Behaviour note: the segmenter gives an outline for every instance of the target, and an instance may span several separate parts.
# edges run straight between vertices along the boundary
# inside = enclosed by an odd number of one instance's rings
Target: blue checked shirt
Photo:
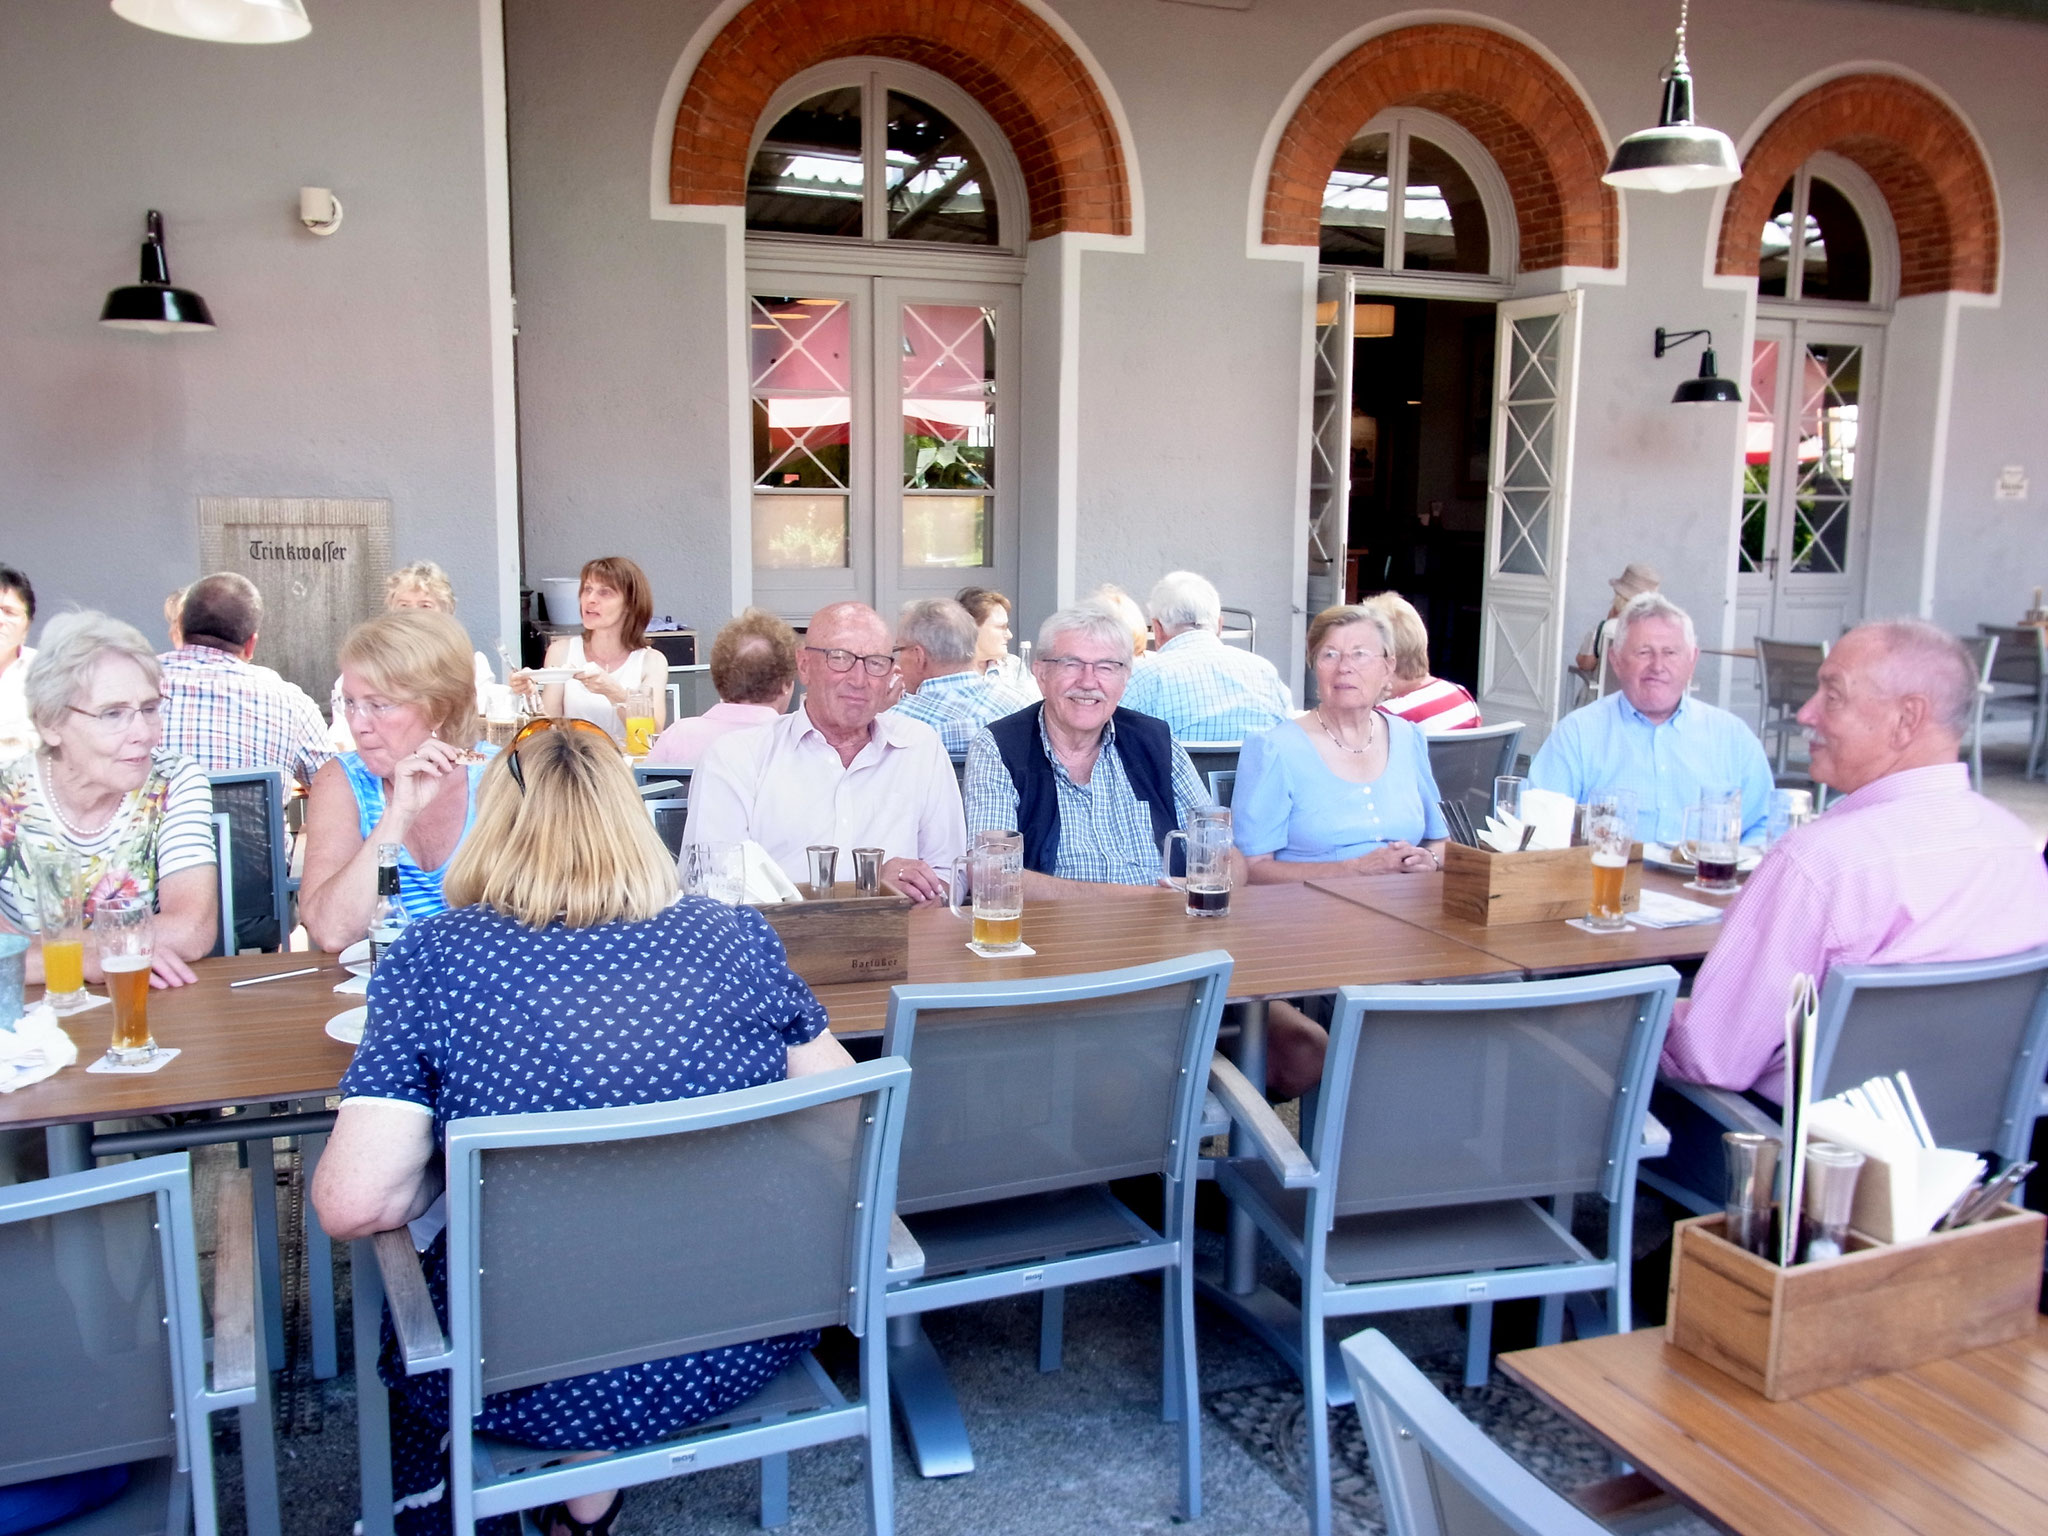
[[[1292,696],[1271,663],[1254,653],[1228,646],[1210,629],[1194,629],[1175,636],[1156,652],[1148,664],[1134,671],[1122,701],[1124,707],[1166,720],[1178,742],[1236,741],[1270,729],[1293,715]]]
[[[1053,875],[1065,880],[1126,885],[1154,885],[1162,874],[1161,850],[1152,840],[1152,820],[1148,806],[1137,798],[1116,751],[1113,720],[1105,726],[1103,745],[1086,785],[1075,784],[1050,746],[1041,716],[1038,737],[1055,774],[1061,836]],[[983,830],[1015,830],[1018,824],[1018,793],[991,734],[984,728],[975,735],[968,751],[964,788],[969,837]],[[1191,813],[1213,803],[1183,748],[1174,743],[1172,773],[1176,825],[1186,827]]]
[[[326,721],[308,694],[273,671],[211,647],[188,646],[161,654],[162,749],[194,758],[208,774],[274,766],[305,787],[331,755]]]
[[[1038,702],[990,674],[982,674],[971,670],[927,678],[914,693],[906,695],[890,712],[924,722],[937,730],[948,753],[958,754],[966,752],[973,737],[989,722]]]

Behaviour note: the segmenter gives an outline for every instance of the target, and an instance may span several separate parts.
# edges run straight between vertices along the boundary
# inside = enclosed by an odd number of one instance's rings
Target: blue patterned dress
[[[825,1009],[787,966],[781,942],[756,910],[686,897],[650,921],[531,930],[485,906],[466,907],[414,924],[378,965],[369,990],[370,1024],[342,1085],[344,1098],[405,1103],[432,1115],[437,1136],[446,1121],[473,1116],[660,1103],[783,1080],[788,1048],[814,1039],[826,1026]],[[567,1449],[617,1449],[648,1445],[751,1397],[817,1338],[808,1333],[705,1351],[489,1396],[477,1428],[524,1444]],[[381,1374],[391,1391],[394,1491],[400,1536],[447,1532],[447,1375],[405,1376],[386,1324]],[[445,1233],[423,1255],[427,1278],[446,1325]]]

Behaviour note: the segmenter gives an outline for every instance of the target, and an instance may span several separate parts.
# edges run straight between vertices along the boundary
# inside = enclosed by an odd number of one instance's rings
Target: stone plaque
[[[324,708],[336,671],[336,651],[350,627],[381,610],[384,584],[391,567],[391,504],[383,499],[208,497],[199,499],[201,572],[233,571],[249,577],[263,594],[266,614],[255,658],[305,689]]]

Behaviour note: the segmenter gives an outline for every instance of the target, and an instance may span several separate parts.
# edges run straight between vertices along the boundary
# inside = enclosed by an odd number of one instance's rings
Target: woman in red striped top
[[[1382,613],[1391,625],[1395,639],[1395,666],[1390,695],[1380,708],[1412,722],[1429,735],[1479,727],[1482,723],[1480,711],[1470,693],[1456,683],[1430,676],[1427,631],[1416,608],[1397,593],[1385,592],[1363,599],[1364,605]]]

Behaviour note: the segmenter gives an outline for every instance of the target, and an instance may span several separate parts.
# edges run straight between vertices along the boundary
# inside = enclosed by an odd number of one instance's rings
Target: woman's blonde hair
[[[1363,599],[1360,606],[1378,612],[1387,620],[1392,632],[1395,676],[1403,682],[1419,682],[1429,676],[1428,632],[1417,609],[1400,594],[1388,590]]]
[[[420,705],[432,721],[435,734],[444,741],[466,749],[480,738],[473,653],[467,632],[451,616],[432,610],[401,610],[384,613],[357,625],[345,638],[338,653],[341,668],[358,672],[371,689],[391,701]]]
[[[591,732],[561,726],[538,734],[499,755],[481,778],[475,822],[453,857],[443,883],[450,907],[481,903],[533,929],[558,920],[573,928],[652,918],[669,905],[677,892],[674,864],[659,839],[615,744]],[[523,786],[509,771],[516,749]]]
[[[454,590],[445,570],[432,560],[420,560],[393,570],[387,578],[385,600],[388,605],[393,598],[408,590],[418,590],[430,599],[442,612],[452,614],[456,605]]]

